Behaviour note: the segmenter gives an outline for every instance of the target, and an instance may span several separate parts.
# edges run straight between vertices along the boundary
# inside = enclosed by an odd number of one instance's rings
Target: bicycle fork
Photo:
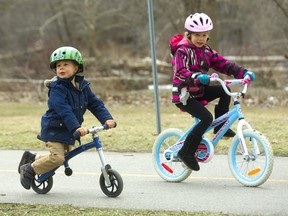
[[[103,176],[107,185],[107,186],[111,186],[111,182],[108,174],[108,170],[111,169],[111,166],[106,162],[102,147],[101,143],[97,134],[94,134],[93,137],[96,147],[102,166],[101,167],[101,171],[103,174]]]
[[[244,137],[243,132],[243,128],[244,126],[249,129],[253,130],[253,129],[249,123],[244,119],[240,119],[238,124],[237,127],[237,132],[239,139],[239,140],[241,144],[243,155],[244,160],[248,160],[250,159],[249,152],[248,152]],[[253,137],[252,139],[253,153],[255,157],[260,154],[260,152],[256,141]]]

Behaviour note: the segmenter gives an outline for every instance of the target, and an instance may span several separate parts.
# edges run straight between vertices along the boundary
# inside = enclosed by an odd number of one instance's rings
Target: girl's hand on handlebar
[[[206,74],[202,74],[200,75],[199,75],[196,77],[202,84],[207,85],[209,84],[210,79],[208,75]]]
[[[250,81],[255,81],[256,78],[254,73],[249,71],[246,71],[243,76],[244,82],[248,84],[248,85],[252,82]]]
[[[116,127],[116,122],[112,119],[110,119],[105,122],[105,124],[110,128],[108,129]]]
[[[76,131],[78,131],[80,133],[81,137],[87,135],[88,133],[88,132],[87,128],[83,127],[78,128]]]

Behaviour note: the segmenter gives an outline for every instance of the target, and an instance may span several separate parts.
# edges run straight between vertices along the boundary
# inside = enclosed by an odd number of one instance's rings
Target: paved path
[[[279,157],[275,158],[274,167],[272,174],[267,182],[261,186],[256,188],[250,188],[240,185],[232,176],[229,170],[226,155],[215,155],[211,162],[205,164],[201,164],[201,170],[198,172],[193,172],[191,176],[183,182],[179,183],[170,183],[166,182],[159,177],[154,170],[151,160],[151,154],[143,153],[119,153],[105,152],[107,162],[111,164],[113,168],[121,174],[124,182],[124,188],[122,194],[116,198],[108,198],[102,192],[99,185],[100,167],[100,161],[96,152],[86,152],[74,158],[70,162],[70,166],[74,172],[73,176],[68,177],[63,174],[63,168],[59,169],[53,178],[54,182],[53,187],[49,193],[45,195],[36,194],[32,189],[28,191],[23,188],[20,184],[17,169],[18,163],[22,155],[23,151],[18,151],[0,150],[0,203],[28,203],[53,204],[58,205],[65,204],[85,207],[139,209],[169,210],[197,212],[202,211],[241,214],[264,215],[288,215],[288,158],[284,157]]]

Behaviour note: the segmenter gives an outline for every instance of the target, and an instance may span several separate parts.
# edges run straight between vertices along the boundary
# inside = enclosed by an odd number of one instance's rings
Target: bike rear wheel
[[[53,178],[54,177],[50,176],[42,182],[40,183],[36,180],[38,180],[38,176],[35,176],[35,178],[32,182],[32,185],[31,186],[34,191],[39,194],[44,194],[48,193],[51,189],[53,185]]]
[[[268,140],[261,134],[254,130],[248,129],[243,131],[243,135],[245,140],[248,152],[248,156],[244,157],[240,141],[238,136],[235,136],[232,140],[228,155],[229,166],[231,171],[233,175],[239,182],[245,186],[251,187],[255,187],[260,185],[264,183],[269,177],[272,171],[273,167],[273,153],[272,148]],[[257,151],[254,144],[253,146],[252,140],[255,140],[255,144],[256,144],[258,148]]]
[[[152,153],[153,164],[156,171],[159,175],[160,177],[169,182],[180,182],[188,178],[192,171],[192,170],[187,168],[183,163],[176,159],[174,160],[169,157],[173,157],[173,152],[167,152],[166,150],[170,148],[172,146],[176,144],[180,137],[184,134],[181,130],[175,128],[171,128],[165,130],[159,135],[155,141],[153,146]],[[175,150],[175,154],[177,153]]]

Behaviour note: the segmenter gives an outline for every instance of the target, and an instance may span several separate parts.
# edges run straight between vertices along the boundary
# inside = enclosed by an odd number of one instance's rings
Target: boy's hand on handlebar
[[[116,122],[112,119],[108,120],[104,123],[110,128],[108,129],[116,127]]]
[[[81,137],[87,135],[88,133],[88,129],[84,127],[81,127],[76,130],[77,131],[80,133]]]
[[[209,84],[210,79],[208,75],[206,74],[202,74],[200,75],[199,75],[196,77],[202,84],[207,85]]]

